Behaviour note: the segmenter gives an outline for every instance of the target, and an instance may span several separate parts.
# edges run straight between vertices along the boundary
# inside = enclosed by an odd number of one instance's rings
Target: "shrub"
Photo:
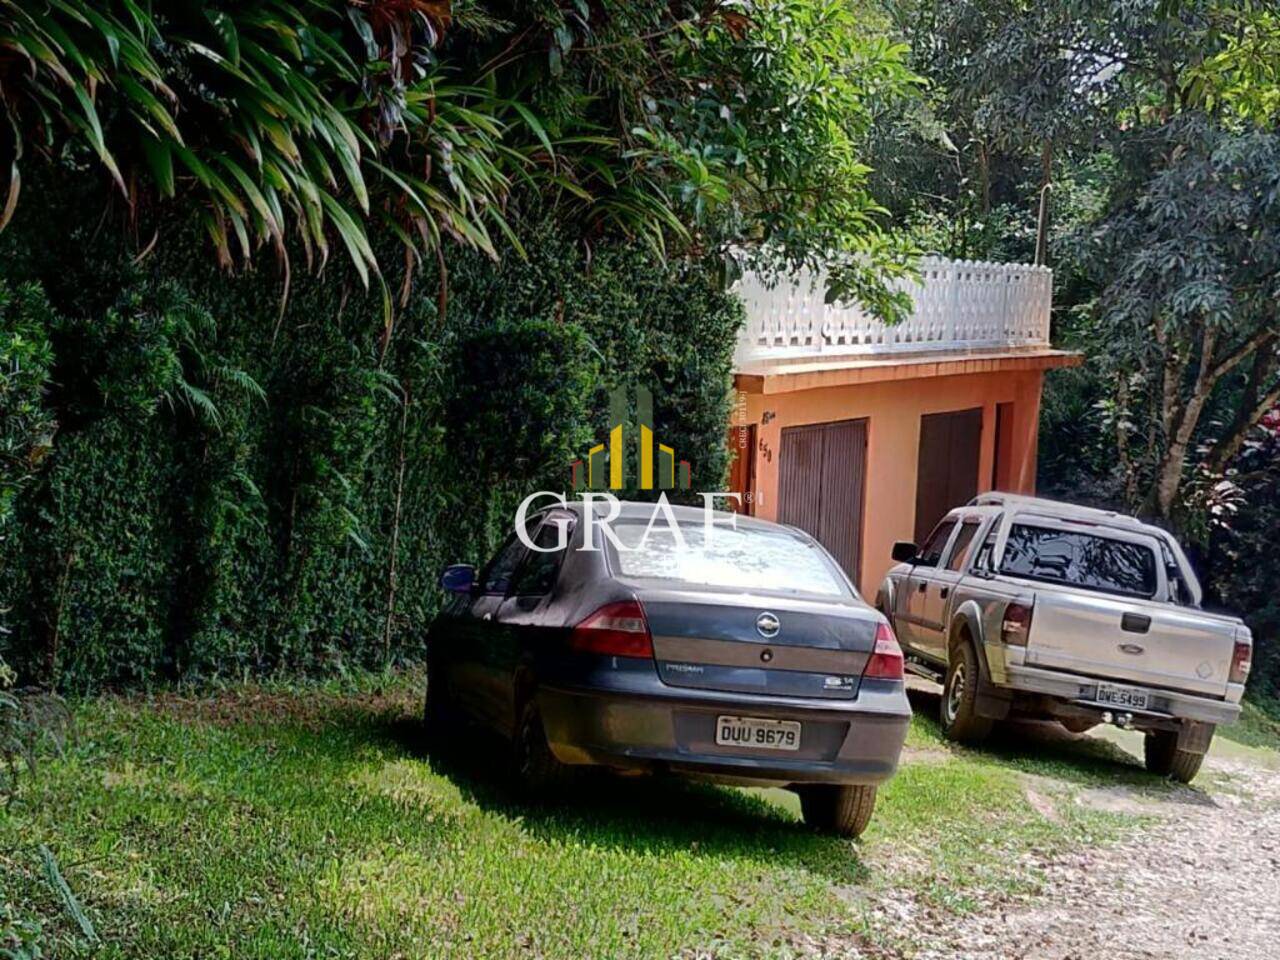
[[[32,283],[14,289],[0,276],[0,538],[12,512],[14,499],[51,448],[55,425],[51,411],[45,406],[44,395],[53,359],[48,334],[53,315],[39,287]]]
[[[437,574],[449,561],[482,561],[508,530],[516,502],[532,490],[568,488],[568,465],[603,431],[612,384],[644,385],[653,390],[659,431],[693,464],[695,489],[719,489],[724,477],[731,354],[741,309],[699,262],[658,263],[647,250],[601,243],[592,251],[545,220],[524,228],[528,259],[492,260],[460,251],[449,260],[447,299],[424,287],[406,304],[384,355],[381,342],[381,302],[341,274],[295,280],[282,316],[279,285],[268,275],[227,276],[207,264],[198,237],[185,237],[140,266],[77,221],[75,204],[52,194],[38,223],[20,218],[0,238],[0,251],[13,282],[40,281],[55,314],[47,323],[54,368],[43,403],[60,424],[53,451],[15,502],[11,541],[1,544],[0,586],[14,632],[0,649],[25,675],[72,690],[271,673],[326,673],[420,655],[423,631],[439,602]],[[51,229],[68,238],[62,246],[43,242]]]

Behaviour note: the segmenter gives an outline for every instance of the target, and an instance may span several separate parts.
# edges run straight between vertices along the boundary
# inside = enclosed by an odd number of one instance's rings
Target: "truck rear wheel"
[[[813,784],[798,787],[804,822],[812,828],[846,837],[857,838],[864,832],[873,814],[878,788],[873,785],[843,785]]]
[[[971,643],[965,639],[952,652],[945,679],[940,712],[941,723],[944,734],[949,740],[961,742],[976,742],[985,739],[990,733],[993,725],[992,720],[978,715],[976,706],[981,676],[977,655]]]
[[[1185,784],[1191,782],[1200,770],[1205,754],[1178,748],[1178,733],[1174,731],[1153,731],[1145,734],[1144,749],[1145,766],[1148,771],[1159,776],[1164,776]]]

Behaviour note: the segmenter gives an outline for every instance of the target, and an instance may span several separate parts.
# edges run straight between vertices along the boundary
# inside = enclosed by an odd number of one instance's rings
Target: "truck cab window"
[[[955,520],[944,520],[933,531],[920,552],[915,565],[925,567],[936,567],[942,555],[944,549],[956,524]]]

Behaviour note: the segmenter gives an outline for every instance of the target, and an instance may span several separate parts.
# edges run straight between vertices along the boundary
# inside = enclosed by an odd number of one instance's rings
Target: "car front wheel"
[[[941,703],[940,717],[944,735],[950,740],[964,742],[977,742],[987,737],[992,729],[992,721],[979,715],[977,711],[977,700],[981,675],[976,652],[970,642],[963,642],[953,651],[946,675]]]
[[[423,716],[423,732],[429,746],[447,746],[457,728],[457,714],[439,664],[428,659],[427,674],[427,686],[424,703]]]
[[[864,832],[873,814],[878,788],[873,785],[836,785],[818,784],[798,787],[804,822],[812,828],[846,837],[857,838]]]

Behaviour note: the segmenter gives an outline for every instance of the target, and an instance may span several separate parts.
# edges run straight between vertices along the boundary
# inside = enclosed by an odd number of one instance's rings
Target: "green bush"
[[[382,304],[339,268],[319,278],[295,278],[282,315],[280,279],[273,272],[231,276],[211,265],[200,237],[176,232],[151,260],[134,264],[110,237],[80,223],[74,198],[52,195],[37,219],[19,217],[0,238],[7,289],[45,292],[49,306],[38,315],[48,343],[44,393],[27,388],[40,423],[58,426],[52,451],[15,499],[9,538],[0,543],[0,609],[9,608],[10,635],[0,637],[0,653],[25,676],[73,690],[273,673],[327,673],[420,655],[424,628],[440,602],[436,579],[446,562],[483,560],[506,531],[519,498],[536,489],[568,489],[568,464],[605,429],[608,389],[615,384],[645,385],[654,392],[658,430],[694,467],[694,489],[720,489],[725,471],[731,353],[741,309],[697,262],[657,263],[648,249],[600,242],[591,250],[542,221],[524,228],[527,261],[455,251],[448,262],[448,298],[439,298],[434,275],[419,281],[384,353]]]
[[[47,337],[53,314],[38,285],[30,284],[14,289],[0,275],[0,538],[12,512],[14,499],[50,449],[54,430],[53,418],[44,403],[44,394],[54,356]]]

